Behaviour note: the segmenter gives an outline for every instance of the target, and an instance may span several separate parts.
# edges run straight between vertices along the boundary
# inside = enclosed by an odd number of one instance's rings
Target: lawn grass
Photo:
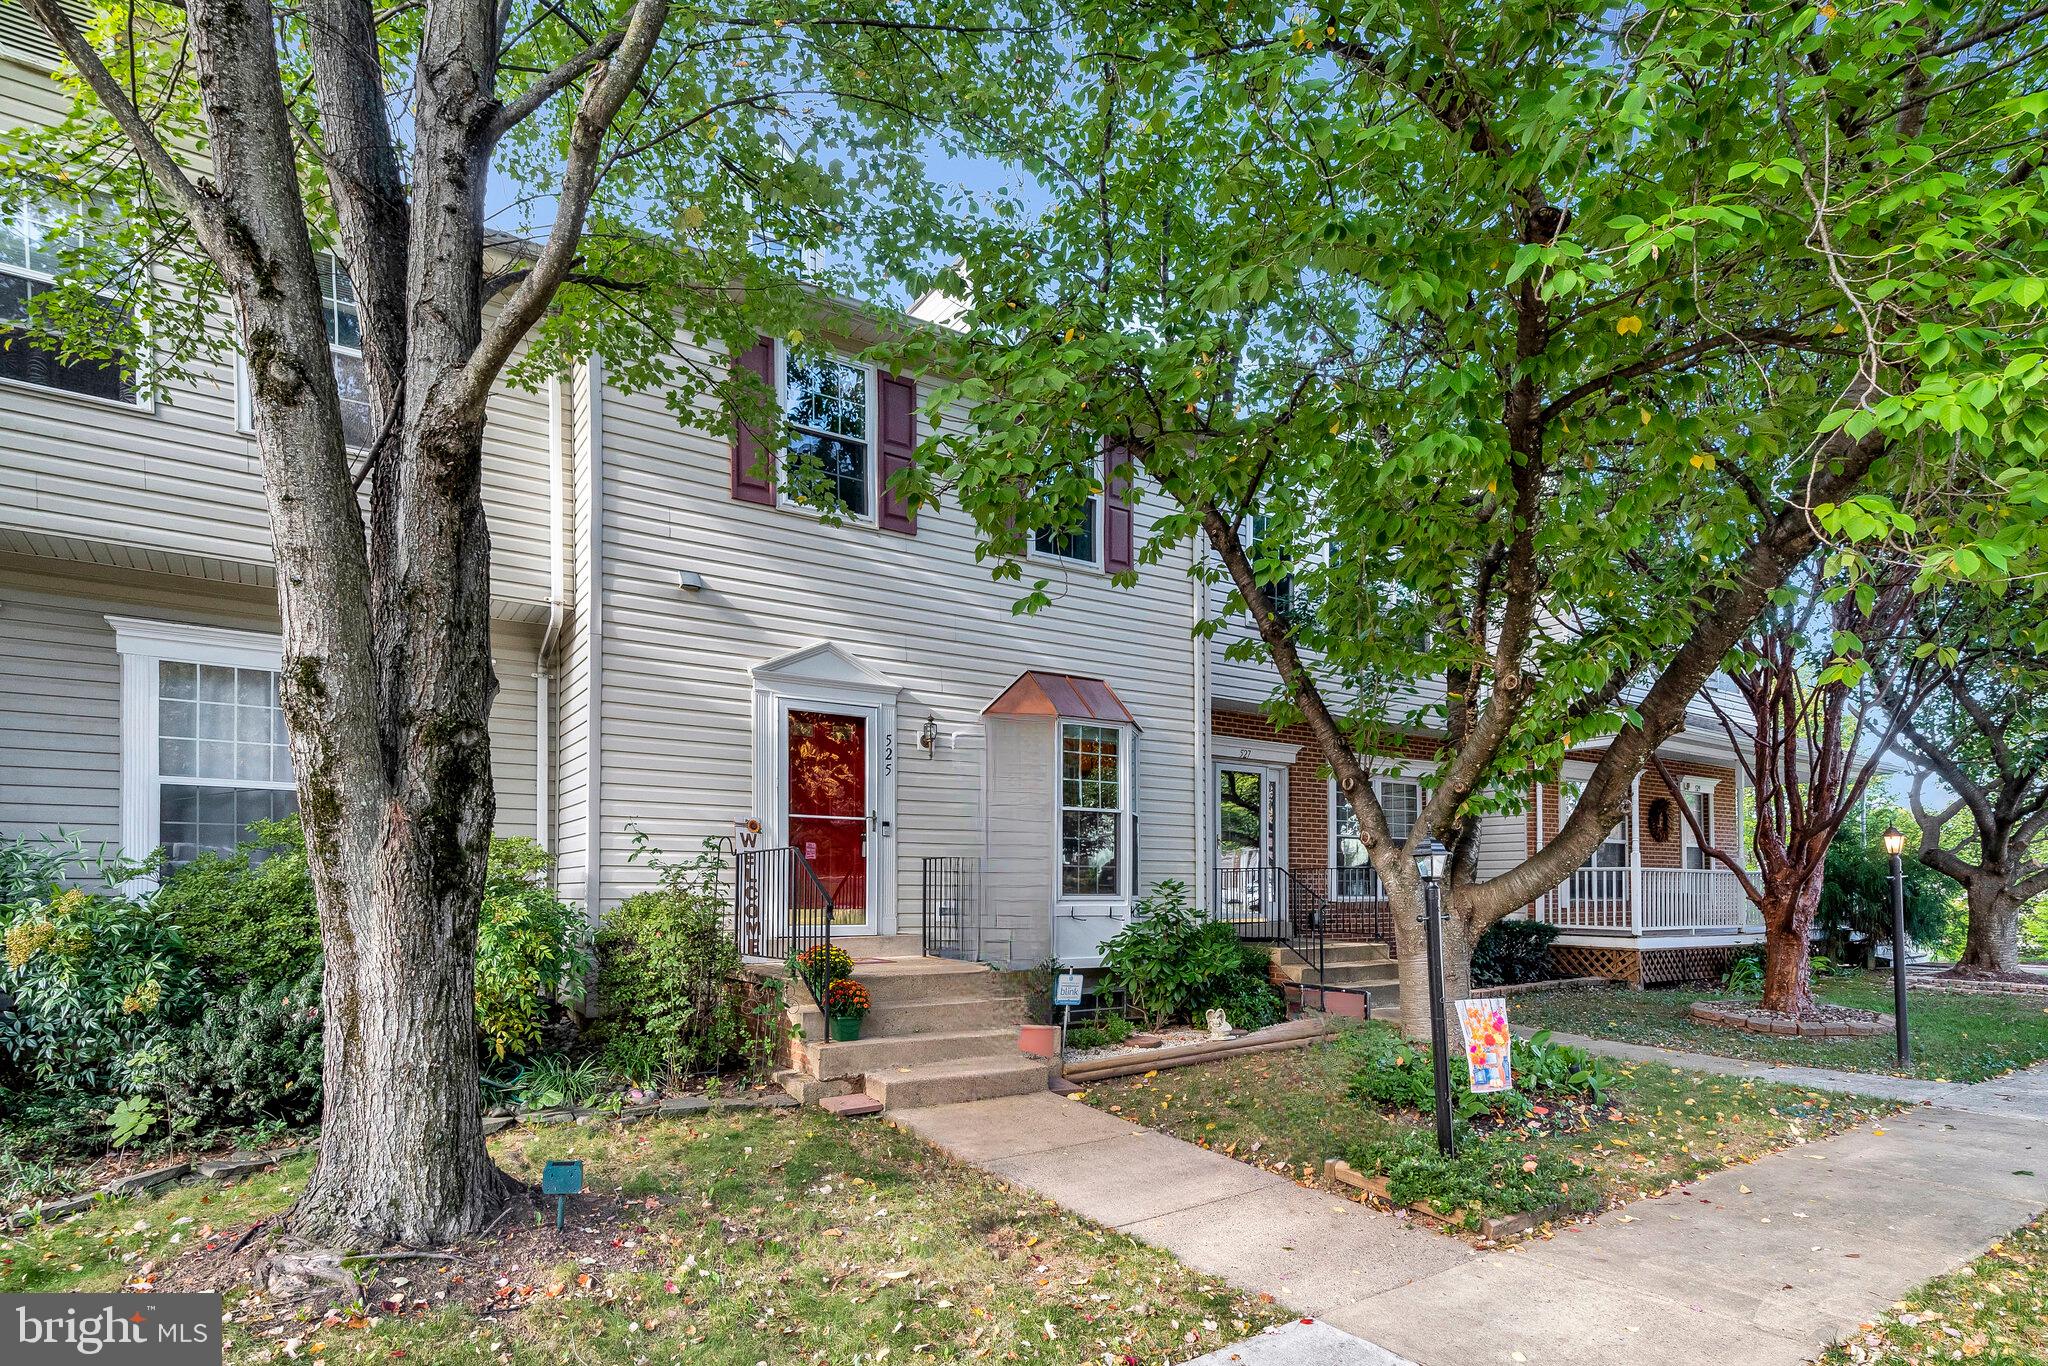
[[[1540,1028],[1711,1054],[1850,1071],[1898,1074],[1892,1035],[1856,1040],[1813,1040],[1757,1035],[1692,1021],[1685,1012],[1694,1001],[1727,998],[1727,992],[1661,988],[1641,991],[1546,992],[1517,997],[1511,1009],[1518,1029]],[[2048,1003],[2032,997],[1978,995],[1933,991],[1908,991],[1914,1065],[1908,1076],[1962,1082],[1982,1081],[2048,1058]],[[1893,987],[1888,973],[1857,973],[1816,981],[1816,994],[1824,1001],[1890,1013]]]
[[[736,1112],[684,1120],[509,1130],[492,1141],[499,1164],[532,1181],[548,1157],[582,1157],[589,1192],[641,1200],[596,1238],[615,1266],[544,1255],[522,1269],[509,1292],[475,1270],[460,1284],[461,1263],[419,1263],[408,1291],[430,1307],[394,1316],[377,1310],[274,1321],[254,1297],[230,1295],[227,1360],[238,1363],[288,1359],[567,1363],[758,1363],[992,1360],[1055,1363],[1104,1359],[1169,1362],[1196,1356],[1285,1318],[1275,1306],[1188,1270],[1161,1251],[1086,1223],[1035,1197],[948,1161],[914,1137],[877,1122],[851,1123],[802,1112]],[[305,1178],[304,1160],[236,1187],[178,1186],[159,1199],[114,1203],[67,1222],[0,1237],[0,1291],[118,1289],[145,1267],[286,1206]],[[474,1302],[521,1291],[516,1311],[480,1316]]]
[[[1819,1358],[1820,1366],[1904,1366],[1908,1363],[1966,1360],[1985,1366],[2037,1366],[2048,1358],[2048,1215],[1996,1242],[1986,1254],[1953,1274],[1932,1280],[1909,1294],[1878,1322],[1866,1326]]]
[[[1711,1171],[1838,1131],[1898,1108],[1885,1101],[1808,1091],[1785,1085],[1682,1071],[1662,1064],[1615,1064],[1622,1082],[1611,1099],[1622,1117],[1576,1133],[1547,1133],[1534,1137],[1505,1132],[1463,1141],[1510,1145],[1519,1153],[1552,1152],[1579,1166],[1606,1208],[1641,1195],[1661,1193]],[[1376,1145],[1431,1126],[1422,1115],[1385,1113],[1346,1095],[1356,1056],[1356,1031],[1390,1029],[1375,1023],[1345,1027],[1332,1040],[1305,1048],[1257,1054],[1097,1084],[1085,1097],[1089,1104],[1300,1181],[1318,1179],[1323,1159],[1360,1144]],[[1479,1208],[1474,1213],[1498,1216],[1505,1208]]]

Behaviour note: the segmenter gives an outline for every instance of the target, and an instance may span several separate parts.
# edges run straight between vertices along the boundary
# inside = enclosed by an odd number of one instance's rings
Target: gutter
[[[551,686],[553,679],[555,651],[565,617],[563,540],[566,522],[562,462],[564,454],[562,432],[563,408],[560,376],[548,382],[548,491],[549,582],[548,617],[536,659],[536,838],[543,851],[552,850]]]

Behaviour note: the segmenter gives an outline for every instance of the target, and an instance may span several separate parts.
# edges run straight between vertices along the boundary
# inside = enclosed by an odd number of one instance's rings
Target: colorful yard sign
[[[1456,1005],[1466,1051],[1472,1091],[1476,1093],[1503,1091],[1513,1088],[1509,1026],[1504,998],[1459,999]]]

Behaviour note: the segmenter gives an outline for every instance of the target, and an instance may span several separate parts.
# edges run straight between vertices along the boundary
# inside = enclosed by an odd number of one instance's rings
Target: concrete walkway
[[[1798,1366],[1923,1281],[1956,1268],[2048,1205],[2048,1067],[1978,1086],[1960,1087],[1891,1120],[1703,1178],[1681,1194],[1643,1200],[1553,1237],[1488,1254],[1331,1193],[1300,1188],[1286,1179],[1065,1099],[1043,1094],[898,1113],[892,1118],[949,1153],[1102,1223],[1168,1249],[1194,1268],[1224,1277],[1423,1366],[1487,1363],[1625,1363],[1643,1366]],[[1790,1069],[1764,1069],[1765,1078],[1823,1089]],[[1690,1066],[1697,1057],[1647,1050],[1660,1060]],[[1853,1076],[1864,1094],[1880,1078],[1814,1072],[1838,1080]]]

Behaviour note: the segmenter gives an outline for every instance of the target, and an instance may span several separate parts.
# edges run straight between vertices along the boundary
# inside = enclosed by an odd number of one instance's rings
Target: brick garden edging
[[[1909,979],[1909,989],[1916,991],[1931,991],[1959,994],[2021,996],[2048,996],[2048,980],[2026,983],[1991,980],[1932,978]]]
[[[39,1202],[4,1219],[4,1228],[19,1228],[88,1211],[99,1201],[126,1198],[174,1183],[208,1180],[227,1185],[315,1149],[318,1141],[283,1148],[199,1161],[176,1161],[118,1177],[95,1189],[58,1200]],[[658,1116],[681,1116],[728,1110],[795,1108],[799,1102],[785,1093],[725,1097],[689,1096],[624,1107],[617,1111],[572,1107],[522,1111],[507,1115],[487,1115],[482,1122],[486,1137],[519,1123],[534,1126],[602,1120],[624,1124]]]
[[[1795,1017],[1762,1009],[1743,1002],[1695,1002],[1687,1012],[1693,1018],[1706,1023],[1765,1035],[1816,1038],[1866,1038],[1889,1034],[1893,1029],[1892,1017],[1873,1012],[1827,1005],[1816,1005],[1817,1017]]]

